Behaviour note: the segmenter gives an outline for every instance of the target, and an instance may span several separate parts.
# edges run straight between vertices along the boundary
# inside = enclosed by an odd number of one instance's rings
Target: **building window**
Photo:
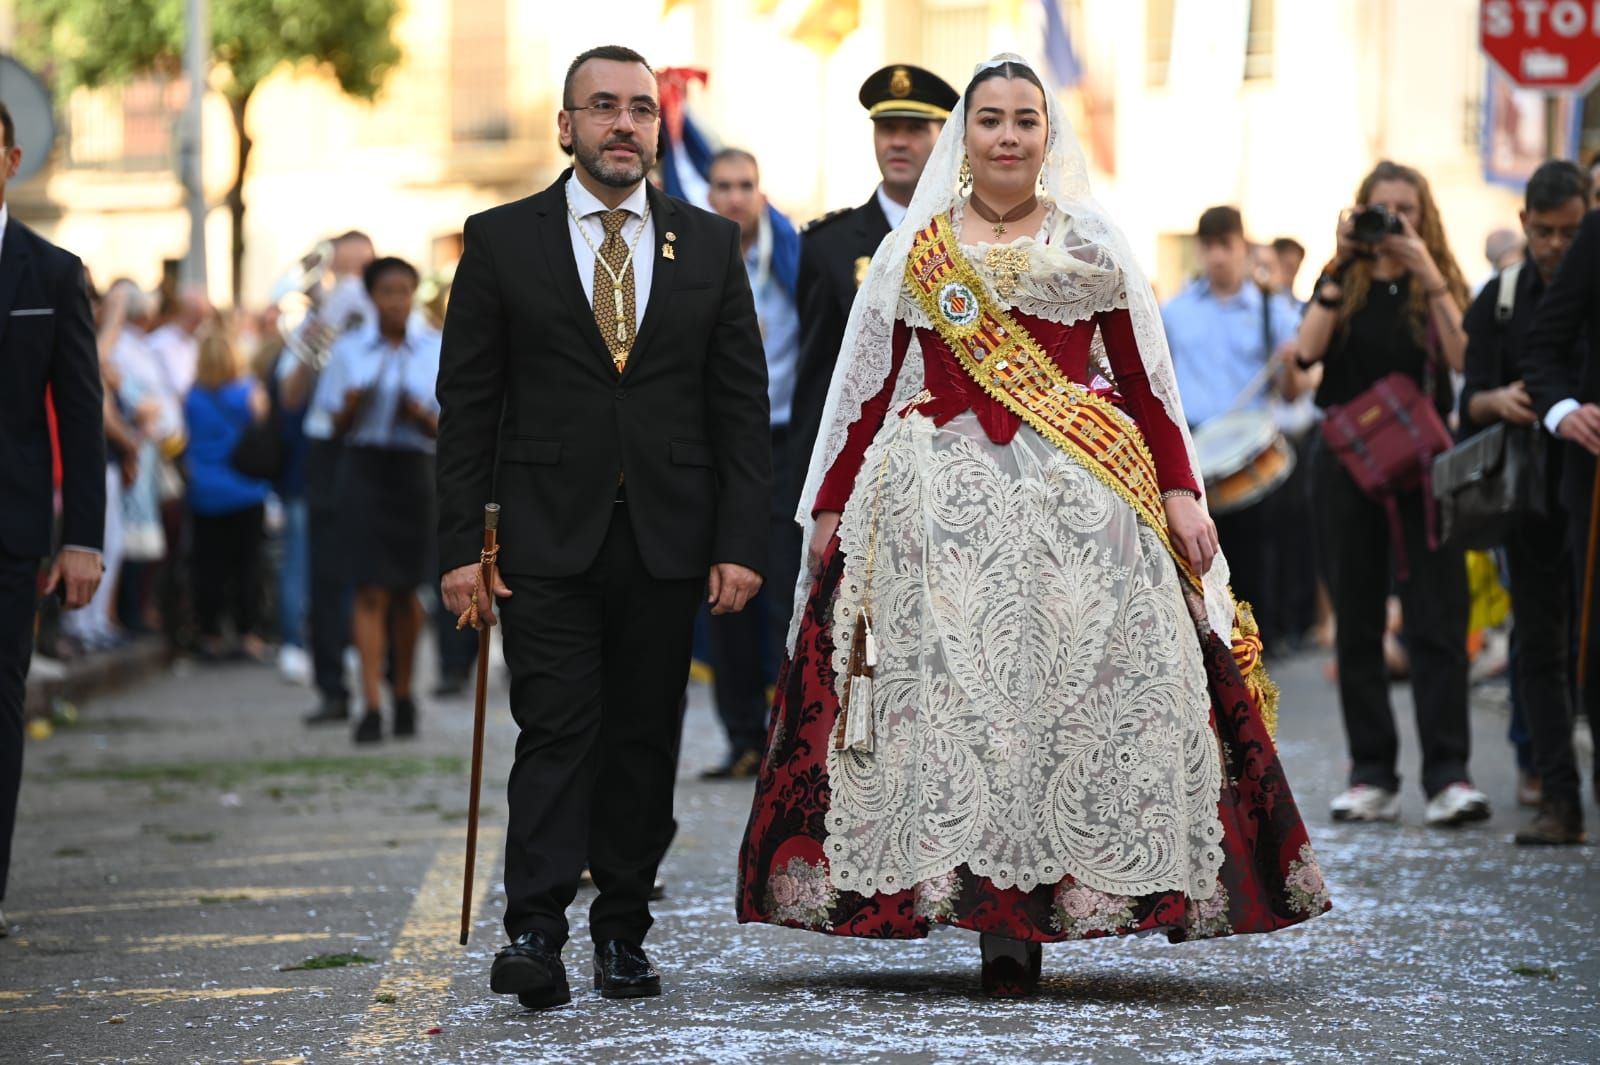
[[[174,133],[186,93],[182,81],[143,76],[123,86],[109,86],[94,90],[80,89],[72,93],[64,109],[63,138],[65,163],[71,168],[125,172],[171,171],[175,163]]]
[[[510,137],[508,66],[508,0],[455,0],[451,7],[450,74],[450,120],[452,141],[459,143],[507,141]]]
[[[1274,46],[1275,0],[1250,0],[1245,53],[1244,80],[1263,80],[1272,78],[1274,70]]]
[[[1146,35],[1147,85],[1154,87],[1166,86],[1172,54],[1174,27],[1174,0],[1146,0]]]

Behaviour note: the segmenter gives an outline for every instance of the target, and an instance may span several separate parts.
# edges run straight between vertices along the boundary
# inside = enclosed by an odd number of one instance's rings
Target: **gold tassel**
[[[1262,643],[1252,607],[1248,602],[1238,601],[1236,605],[1235,626],[1232,634],[1231,649],[1235,662],[1246,682],[1246,688],[1254,698],[1261,717],[1270,737],[1276,740],[1280,697],[1280,690],[1267,674],[1262,658]]]

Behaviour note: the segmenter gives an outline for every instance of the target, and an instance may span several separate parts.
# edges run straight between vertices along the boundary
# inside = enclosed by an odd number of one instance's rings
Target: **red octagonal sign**
[[[1584,90],[1600,70],[1600,0],[1484,0],[1481,6],[1480,31],[1482,49],[1501,71],[1520,87],[1549,90]]]

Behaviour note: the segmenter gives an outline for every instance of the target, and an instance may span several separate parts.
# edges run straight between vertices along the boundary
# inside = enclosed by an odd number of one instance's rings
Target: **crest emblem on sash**
[[[960,327],[969,326],[977,320],[981,313],[978,300],[972,290],[965,284],[959,281],[951,281],[941,288],[938,295],[938,304],[941,314],[953,325]]]

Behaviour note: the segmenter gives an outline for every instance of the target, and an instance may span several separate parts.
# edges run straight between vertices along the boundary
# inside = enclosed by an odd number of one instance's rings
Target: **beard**
[[[613,132],[607,134],[598,145],[590,145],[576,135],[575,129],[572,140],[575,159],[595,180],[608,187],[625,188],[635,185],[643,179],[655,162],[654,148],[635,135],[618,135]],[[614,165],[605,158],[604,152],[615,145],[629,145],[638,152],[633,162]]]

